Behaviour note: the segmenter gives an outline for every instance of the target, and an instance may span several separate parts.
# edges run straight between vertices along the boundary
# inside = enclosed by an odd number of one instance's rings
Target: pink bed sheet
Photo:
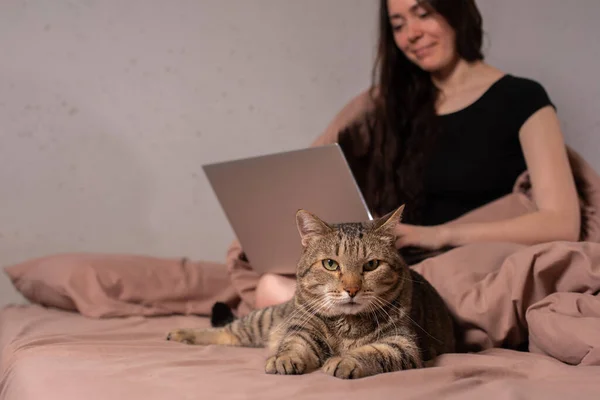
[[[36,305],[8,306],[0,312],[0,400],[109,400],[241,399],[436,399],[595,399],[600,395],[600,366],[570,366],[548,356],[502,349],[492,349],[474,354],[453,354],[441,356],[431,368],[384,374],[353,381],[338,380],[318,372],[301,376],[273,376],[263,373],[264,351],[259,349],[190,346],[164,341],[164,333],[174,327],[199,327],[208,325],[208,319],[185,316],[90,319],[76,313],[43,308]]]

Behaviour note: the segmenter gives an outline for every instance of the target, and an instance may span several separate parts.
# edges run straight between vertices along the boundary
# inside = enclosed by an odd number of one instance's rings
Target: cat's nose
[[[355,297],[358,292],[361,289],[357,286],[352,286],[354,287],[345,287],[344,290],[348,293],[351,298]]]

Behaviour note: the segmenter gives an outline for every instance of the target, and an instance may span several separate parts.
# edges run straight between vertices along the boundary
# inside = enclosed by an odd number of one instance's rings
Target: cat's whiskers
[[[300,317],[300,322],[298,325],[303,329],[310,319],[312,319],[313,315],[314,314],[319,311],[323,311],[329,304],[329,298],[328,300],[324,295],[320,302],[317,303],[310,307],[310,308],[305,314]]]
[[[401,276],[400,276],[397,278],[403,281],[407,281],[413,283],[419,284],[422,285],[423,283],[424,282],[417,281],[410,278],[405,277]]]
[[[386,304],[381,301],[384,300],[375,295],[374,294],[373,299],[377,305],[379,305],[380,306],[375,309],[378,311],[384,313],[387,318],[388,322],[390,322],[394,328],[394,332],[398,335],[399,330],[394,318],[389,314],[385,308]],[[389,305],[392,306],[394,305],[388,302]],[[397,310],[401,311],[400,309]]]
[[[310,311],[307,312],[303,307],[296,307],[287,317],[277,324],[277,326],[270,333],[273,334],[278,332],[285,327],[286,327],[289,322],[294,318],[300,314],[305,312],[310,313]],[[325,300],[325,296],[321,296],[314,299],[308,300],[306,307],[310,310],[313,306],[317,305],[321,301]]]
[[[371,314],[372,314],[376,322],[377,326],[377,330],[376,341],[379,341],[381,331],[379,322],[377,316],[376,310],[377,312],[377,310],[374,305],[370,302],[368,302],[367,305],[367,311]]]
[[[330,296],[328,297],[336,303],[333,304],[338,307],[340,315],[354,315],[365,310],[368,305],[367,297],[363,291],[361,297],[352,301],[343,301],[348,298],[341,294],[337,296],[331,296],[331,293],[338,294],[338,292],[333,291],[329,292]],[[358,310],[351,314],[345,312],[344,313],[342,307],[352,305],[361,308]]]
[[[379,297],[374,298],[381,302],[387,303],[390,307],[397,310],[398,311],[403,313],[406,318],[407,318],[418,327],[426,334],[431,338],[439,342],[439,343],[443,343],[442,341],[432,335],[428,332],[415,321],[405,312],[387,300],[384,299]]]
[[[330,309],[333,304],[326,296],[322,296],[317,300],[317,304],[311,303],[312,304],[310,308],[301,318],[298,324],[298,328],[294,329],[288,329],[286,333],[282,338],[282,339],[291,334],[304,328],[309,321],[315,316],[311,314],[313,313]],[[318,329],[311,329],[311,333],[316,336],[320,338],[329,348],[330,352],[334,353],[333,352],[328,340]]]
[[[309,319],[313,317],[316,312],[325,310],[325,307],[329,306],[329,300],[326,296],[322,295],[317,298],[309,300],[307,304],[302,307],[297,309],[285,320],[285,324],[281,323],[278,328],[285,326],[294,318],[298,317],[302,323],[299,326],[303,326]]]

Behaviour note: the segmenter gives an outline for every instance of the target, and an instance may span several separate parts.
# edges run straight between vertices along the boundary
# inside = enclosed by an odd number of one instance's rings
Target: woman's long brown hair
[[[357,152],[358,131],[355,125],[339,133],[339,143],[346,155],[367,203],[375,214],[381,216],[396,208],[401,204],[406,204],[403,220],[408,223],[419,223],[422,204],[423,179],[424,167],[438,131],[435,103],[438,93],[428,73],[410,61],[396,45],[389,17],[387,0],[380,0],[378,52],[373,69],[371,95],[375,105],[374,111],[365,117],[363,129],[368,129],[370,137],[368,151]],[[482,19],[474,0],[428,0],[420,3],[443,16],[456,33],[456,48],[459,56],[468,61],[482,60]]]

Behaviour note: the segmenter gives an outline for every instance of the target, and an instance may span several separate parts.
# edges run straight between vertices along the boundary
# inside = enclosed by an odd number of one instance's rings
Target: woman
[[[337,140],[343,148],[368,204],[380,216],[402,204],[406,204],[404,220],[397,228],[399,249],[407,247],[433,250],[485,241],[507,241],[528,244],[559,240],[574,241],[578,239],[580,224],[579,204],[562,134],[554,108],[543,87],[533,80],[512,76],[484,62],[481,51],[482,37],[481,17],[474,0],[381,0],[378,56],[374,71],[374,84],[368,94],[374,105],[371,113],[367,139],[360,136],[356,129],[349,128],[340,132]],[[529,173],[538,210],[519,217],[490,223],[447,224],[465,213],[511,192],[517,177],[526,169]],[[256,306],[261,307],[291,299],[294,289],[294,279],[266,274],[260,280],[256,294]]]

